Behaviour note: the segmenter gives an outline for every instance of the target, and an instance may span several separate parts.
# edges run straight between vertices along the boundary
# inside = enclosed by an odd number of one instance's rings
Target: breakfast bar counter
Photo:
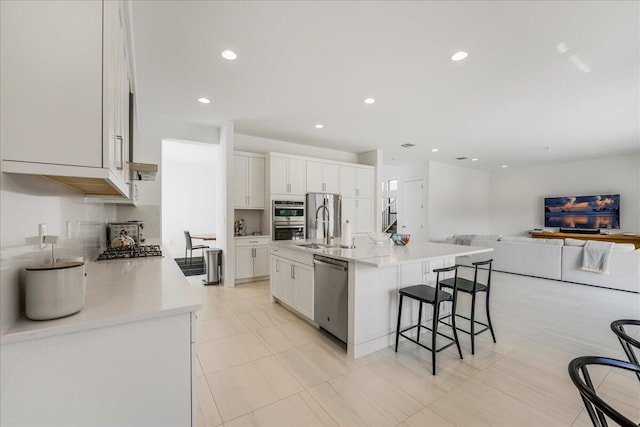
[[[394,341],[397,318],[398,289],[417,284],[433,284],[435,277],[433,269],[454,265],[456,257],[484,253],[490,258],[491,248],[446,244],[412,240],[407,246],[396,246],[389,240],[378,246],[364,236],[354,237],[355,249],[326,246],[321,240],[272,241],[272,296],[308,319],[314,322],[314,293],[321,292],[313,281],[312,256],[316,255],[348,262],[347,313],[347,353],[353,358],[358,358],[391,345]],[[415,324],[418,312],[417,306],[403,309],[403,325]],[[288,269],[292,269],[292,282],[287,276],[283,281],[277,277],[283,270],[283,265],[287,266],[284,273],[289,276]],[[424,319],[428,319],[430,313],[426,312]]]

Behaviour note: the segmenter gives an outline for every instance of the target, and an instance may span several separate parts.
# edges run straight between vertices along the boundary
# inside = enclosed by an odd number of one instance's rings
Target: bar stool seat
[[[399,303],[396,335],[395,350],[397,353],[400,336],[432,352],[432,374],[436,375],[436,353],[456,344],[460,358],[463,358],[456,331],[455,324],[455,316],[452,317],[452,325],[453,337],[444,334],[438,331],[438,323],[448,324],[442,321],[440,317],[440,307],[441,303],[450,302],[452,305],[452,314],[455,314],[457,294],[456,283],[458,265],[432,270],[437,273],[435,287],[424,285],[413,285],[399,290]],[[402,310],[404,297],[410,298],[419,302],[418,322],[414,325],[401,329]],[[440,273],[449,272],[454,272],[453,284],[454,288],[453,293],[446,292],[441,289]],[[423,302],[433,306],[433,315],[431,328],[422,324],[422,316]],[[422,328],[431,331],[431,345],[430,347],[420,342],[420,334]],[[449,340],[450,342],[436,349],[436,340],[437,336],[441,336]],[[416,339],[403,333],[413,329],[417,329]]]
[[[484,261],[474,262],[474,279],[470,280],[463,278],[457,278],[456,284],[451,278],[445,279],[440,283],[443,288],[452,289],[457,285],[457,290],[471,295],[470,318],[461,314],[452,314],[442,318],[451,317],[456,317],[464,319],[470,322],[470,331],[459,327],[457,329],[471,336],[471,353],[475,354],[475,336],[488,330],[490,331],[494,344],[496,341],[495,335],[491,321],[489,301],[490,301],[490,290],[492,266],[492,259]],[[481,292],[485,292],[486,296],[485,302],[487,321],[486,323],[475,320],[476,295]],[[479,267],[488,266],[486,281],[486,285],[479,282]],[[477,325],[481,328],[476,329]]]

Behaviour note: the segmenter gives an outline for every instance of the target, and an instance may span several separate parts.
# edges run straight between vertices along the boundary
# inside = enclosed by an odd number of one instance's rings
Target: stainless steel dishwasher
[[[314,255],[314,280],[315,284],[314,297],[314,321],[321,327],[346,344],[347,338],[348,319],[347,315],[348,307],[348,262],[342,261],[317,255]]]

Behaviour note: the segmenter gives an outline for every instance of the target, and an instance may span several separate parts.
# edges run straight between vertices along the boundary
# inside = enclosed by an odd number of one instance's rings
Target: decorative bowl
[[[391,233],[373,232],[369,232],[368,235],[369,239],[370,239],[375,242],[376,245],[380,245],[384,244],[386,240],[387,240],[391,237]]]
[[[401,246],[405,246],[409,242],[410,238],[410,234],[394,234],[392,237],[393,242],[397,245]]]

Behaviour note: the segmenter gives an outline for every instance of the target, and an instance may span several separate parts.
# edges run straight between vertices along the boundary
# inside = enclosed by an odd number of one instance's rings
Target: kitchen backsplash
[[[21,314],[23,307],[24,267],[51,262],[51,246],[41,249],[39,243],[38,228],[39,224],[47,223],[47,234],[59,236],[59,243],[55,249],[55,257],[84,256],[86,260],[93,260],[105,245],[105,223],[116,220],[116,207],[111,204],[105,204],[102,199],[80,195],[62,185],[41,177],[24,175],[18,176],[3,173],[0,179],[0,218],[2,232],[0,238],[0,333],[6,332]]]

